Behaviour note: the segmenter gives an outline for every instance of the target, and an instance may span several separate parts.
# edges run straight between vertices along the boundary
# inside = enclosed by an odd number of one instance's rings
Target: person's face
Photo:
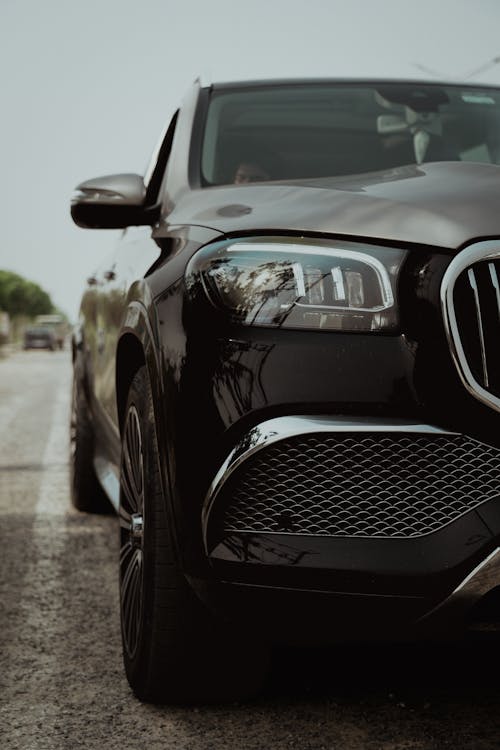
[[[237,168],[234,178],[234,184],[243,184],[252,182],[263,181],[269,179],[269,175],[258,165],[253,163],[243,162]]]

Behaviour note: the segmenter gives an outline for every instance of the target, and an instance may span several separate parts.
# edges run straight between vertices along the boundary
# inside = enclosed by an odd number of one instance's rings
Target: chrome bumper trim
[[[429,624],[433,631],[440,622],[445,627],[451,623],[463,624],[465,617],[472,607],[476,604],[490,591],[500,585],[500,546],[492,552],[465,578],[445,600],[420,619],[419,624],[424,625]]]

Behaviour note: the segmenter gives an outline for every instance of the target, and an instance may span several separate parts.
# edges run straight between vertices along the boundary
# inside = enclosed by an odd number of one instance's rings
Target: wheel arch
[[[120,431],[122,431],[128,392],[133,379],[138,370],[143,366],[147,365],[146,356],[143,343],[134,333],[127,331],[121,337],[118,343],[116,355],[116,369],[115,373],[116,383],[116,393],[117,409]]]
[[[167,437],[164,424],[165,416],[162,405],[163,393],[160,344],[153,323],[148,317],[146,309],[142,303],[133,302],[129,308],[124,327],[117,345],[115,367],[117,416],[121,434],[124,426],[128,393],[135,375],[142,367],[146,367],[150,382],[160,457],[160,475],[164,490],[165,508],[173,534],[175,544],[177,544],[177,532],[171,499],[173,489],[171,483],[172,472],[171,459],[171,452],[167,447]]]

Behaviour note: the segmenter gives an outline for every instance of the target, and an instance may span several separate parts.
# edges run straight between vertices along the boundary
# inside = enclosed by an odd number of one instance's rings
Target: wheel
[[[158,449],[150,384],[146,369],[142,367],[134,377],[128,396],[122,439],[120,510],[120,601],[122,640],[125,669],[130,685],[138,698],[146,702],[188,704],[234,700],[254,693],[260,685],[267,665],[267,650],[243,638],[238,641],[224,624],[215,619],[196,596],[179,569],[168,525],[160,476]]]
[[[70,424],[70,480],[72,504],[78,510],[91,513],[111,513],[111,505],[98,480],[93,466],[94,450],[94,436],[92,424],[89,417],[87,401],[83,389],[75,372],[73,378]]]

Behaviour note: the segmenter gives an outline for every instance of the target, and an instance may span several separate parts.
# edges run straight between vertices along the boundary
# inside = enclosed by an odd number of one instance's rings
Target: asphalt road
[[[68,352],[17,352],[0,361],[0,744],[3,750],[147,749],[204,750],[284,748],[357,750],[361,748],[392,750],[446,748],[480,750],[500,747],[500,717],[499,640],[491,639],[452,645],[351,645],[308,652],[288,649],[276,652],[264,693],[251,702],[218,707],[178,708],[142,705],[132,696],[122,670],[117,597],[117,519],[82,515],[70,508],[68,485],[68,413],[71,371]]]

